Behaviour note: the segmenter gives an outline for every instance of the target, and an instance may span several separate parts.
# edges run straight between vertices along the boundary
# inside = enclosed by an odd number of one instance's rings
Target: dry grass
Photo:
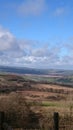
[[[49,129],[48,128],[53,130],[53,124],[52,126],[53,122],[53,113],[55,112],[59,112],[60,118],[60,126],[69,125],[71,125],[73,122],[73,95],[69,95],[66,99],[67,100],[55,101],[43,101],[39,103],[41,104],[37,104],[37,107],[34,103],[33,107],[30,103],[30,106],[28,101],[28,104],[25,100],[24,96],[19,93],[12,93],[8,95],[1,95],[0,98],[0,111],[5,111],[7,117],[6,118],[7,122],[13,126],[14,127],[19,127],[24,128],[24,130],[26,126],[27,130],[29,129],[27,127],[29,123],[29,128],[32,128],[32,124],[35,130],[37,127],[37,122],[38,120],[38,125],[39,123],[38,129],[40,130],[44,129],[45,130]],[[37,121],[35,121],[30,119],[32,119],[32,117],[35,117],[36,118]],[[14,129],[17,130],[21,130],[23,129]],[[30,114],[31,113],[33,114]]]
[[[36,130],[36,128],[40,130],[45,129],[43,130],[53,129],[53,113],[55,112],[59,112],[60,116],[60,126],[67,125],[69,125],[73,123],[73,88],[64,87],[57,85],[39,84],[40,83],[35,84],[31,83],[29,88],[34,88],[34,90],[32,89],[29,90],[28,88],[23,91],[20,91],[12,92],[8,94],[0,94],[0,111],[4,111],[6,115],[6,121],[15,128],[15,127],[19,129],[14,129],[17,130],[23,130],[21,129],[18,128],[24,128],[24,129],[30,127],[28,128],[32,128]],[[23,84],[24,83],[16,81],[12,81],[11,82],[12,78],[16,78],[18,78],[13,75],[13,77],[12,76],[7,77],[6,80],[4,81],[1,77],[1,83],[4,82],[3,85],[3,87],[5,83],[11,85],[11,86],[16,85],[21,87]],[[8,79],[11,80],[9,81],[5,81]],[[50,89],[50,91],[47,91],[47,89]],[[26,87],[26,85],[25,85],[22,87]],[[68,93],[68,94],[66,93],[67,91]],[[1,85],[0,88],[2,87]],[[70,127],[69,129],[71,130]],[[65,93],[62,93],[63,92]]]

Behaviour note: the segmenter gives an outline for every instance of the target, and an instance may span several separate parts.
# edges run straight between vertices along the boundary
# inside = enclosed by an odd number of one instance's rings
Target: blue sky
[[[73,63],[73,0],[24,0],[11,0],[13,1],[7,0],[0,0],[0,65],[17,66],[29,67],[42,68],[57,68],[72,69]]]

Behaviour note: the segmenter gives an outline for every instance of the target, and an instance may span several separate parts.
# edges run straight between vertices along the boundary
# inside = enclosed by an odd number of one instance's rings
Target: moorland
[[[43,70],[40,70],[28,69],[28,72],[27,69],[15,68],[1,67],[0,70],[0,111],[4,111],[6,116],[6,121],[14,128],[18,128],[31,129],[29,128],[36,129],[42,129],[46,130],[49,129],[53,129],[53,113],[55,112],[59,112],[60,114],[60,123],[61,127],[63,125],[65,126],[69,124],[71,125],[73,122],[73,71],[65,70],[52,70],[52,69],[47,71]]]

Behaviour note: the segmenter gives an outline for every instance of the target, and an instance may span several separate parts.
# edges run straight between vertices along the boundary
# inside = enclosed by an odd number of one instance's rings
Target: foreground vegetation
[[[14,128],[32,129],[45,129],[43,130],[53,129],[53,113],[55,112],[59,112],[60,116],[60,124],[58,125],[62,126],[67,125],[71,125],[73,122],[73,102],[71,101],[72,99],[69,100],[65,102],[65,101],[56,102],[52,102],[48,101],[49,102],[43,102],[37,103],[37,105],[34,104],[34,101],[32,106],[32,102],[27,102],[27,100],[21,95],[17,93],[13,93],[15,92],[12,93],[8,95],[1,95],[0,98],[0,111],[4,111],[5,113],[5,122],[6,122]]]
[[[71,130],[71,125],[73,124],[73,88],[68,87],[68,86],[66,87],[58,85],[47,84],[40,82],[35,82],[35,80],[33,80],[29,79],[30,76],[17,75],[11,74],[1,74],[0,77],[0,111],[4,111],[5,115],[5,121],[15,129],[17,128],[30,129],[30,128],[33,129],[48,130],[53,130],[53,113],[55,112],[59,112],[60,118],[60,124],[58,124],[62,127],[63,125],[64,127],[67,126],[68,130],[70,129]],[[69,128],[68,125],[69,125],[70,125]]]

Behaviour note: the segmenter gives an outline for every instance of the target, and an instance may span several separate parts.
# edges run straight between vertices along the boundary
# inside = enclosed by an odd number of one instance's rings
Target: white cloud
[[[64,7],[60,7],[56,8],[56,10],[54,12],[54,16],[59,16],[64,14],[66,10],[65,9]]]
[[[72,66],[73,64],[73,46],[72,42],[70,42],[66,44],[67,43],[63,44],[65,43],[61,44],[64,46],[60,46],[59,44],[56,46],[51,46],[51,44],[47,44],[49,45],[47,47],[45,42],[44,45],[45,46],[40,47],[39,44],[41,43],[33,40],[27,40],[23,39],[23,40],[21,39],[19,40],[13,36],[14,35],[7,30],[1,27],[0,28],[0,65],[13,65],[20,66],[35,67],[39,67],[37,68],[41,67],[45,68],[46,67],[55,67],[55,66],[59,68],[60,66],[60,68],[64,66],[65,67]],[[38,44],[35,48],[34,45],[35,45]]]
[[[0,26],[0,51],[3,50],[1,51],[8,49],[10,49],[13,43],[14,39],[13,35],[7,30],[6,30]]]
[[[42,13],[46,8],[46,5],[45,0],[24,0],[26,1],[22,2],[18,8],[18,12],[21,14],[26,15],[38,15]]]

